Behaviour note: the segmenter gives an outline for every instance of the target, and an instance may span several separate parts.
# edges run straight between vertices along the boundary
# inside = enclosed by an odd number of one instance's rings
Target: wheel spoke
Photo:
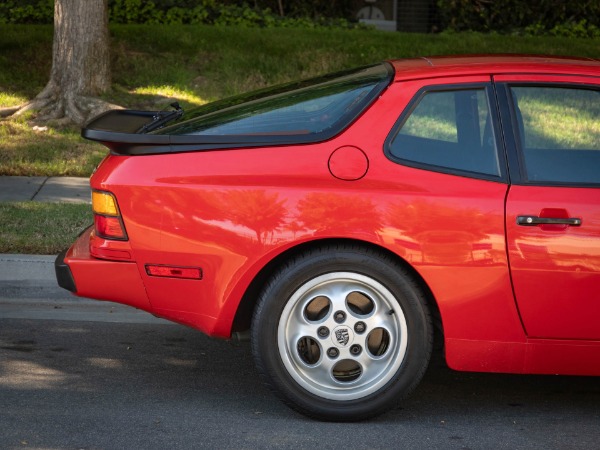
[[[312,367],[311,367],[309,376],[311,380],[319,386],[324,387],[334,387],[335,382],[332,376],[332,371],[335,361],[324,355],[319,362],[319,363]]]
[[[345,283],[341,283],[329,283],[325,285],[318,291],[320,295],[322,295],[330,299],[331,305],[332,307],[331,312],[339,311],[341,310],[347,313],[346,303],[345,301],[347,296],[351,290]]]
[[[319,341],[318,333],[317,331],[318,327],[316,325],[306,324],[298,324],[292,328],[292,329],[288,334],[286,339],[290,347],[294,347],[300,338],[305,337],[309,337]]]
[[[397,313],[389,314],[389,310],[383,311],[378,310],[378,312],[372,316],[363,320],[367,326],[366,334],[378,328],[385,329],[389,333],[396,334],[397,326],[397,317],[394,315]]]
[[[390,364],[391,359],[389,355],[377,358],[374,358],[367,353],[368,352],[363,352],[360,359],[360,362],[363,368],[363,376],[361,380],[362,383],[369,383],[381,376],[388,368]]]

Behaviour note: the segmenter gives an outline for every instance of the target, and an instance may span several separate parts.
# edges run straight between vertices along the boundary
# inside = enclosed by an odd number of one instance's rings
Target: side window
[[[518,128],[519,141],[527,178],[531,181],[557,183],[600,184],[600,91],[580,88],[528,86],[512,86],[511,92]]]
[[[406,162],[434,166],[444,169],[463,171],[496,176],[500,174],[488,97],[484,88],[447,91],[429,91],[421,95],[416,105],[400,125],[395,135],[390,141],[388,149],[392,155]]]

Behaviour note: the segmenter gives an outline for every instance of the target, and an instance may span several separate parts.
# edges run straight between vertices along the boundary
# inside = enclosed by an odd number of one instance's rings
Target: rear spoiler
[[[153,122],[159,111],[147,111],[118,109],[107,111],[92,119],[81,131],[81,136],[86,139],[99,142],[106,146],[116,154],[145,154],[147,150],[151,152],[152,148],[158,146],[162,147],[169,146],[171,136],[163,135],[141,134],[140,131]]]
[[[154,111],[126,110],[122,109],[107,111],[92,119],[81,131],[81,136],[86,139],[99,142],[109,148],[112,153],[122,155],[145,155],[223,149],[265,146],[288,145],[317,142],[330,138],[329,132],[322,135],[217,135],[182,135],[150,134],[146,131],[149,125],[159,122],[164,111]],[[174,114],[173,110],[166,114]]]

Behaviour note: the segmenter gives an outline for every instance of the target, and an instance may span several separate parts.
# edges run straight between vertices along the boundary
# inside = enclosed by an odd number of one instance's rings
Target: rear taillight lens
[[[103,191],[93,191],[92,193],[92,205],[94,216],[95,232],[97,236],[105,239],[120,240],[128,240],[116,199],[112,193]]]

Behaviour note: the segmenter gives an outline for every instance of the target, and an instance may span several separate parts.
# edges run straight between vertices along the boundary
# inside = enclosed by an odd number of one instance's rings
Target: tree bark
[[[108,0],[55,0],[54,22],[53,58],[50,79],[47,85],[35,99],[20,109],[17,114],[33,109],[39,111],[36,120],[41,121],[73,122],[81,126],[94,115],[115,107],[95,97],[110,89],[111,82],[108,23]]]

